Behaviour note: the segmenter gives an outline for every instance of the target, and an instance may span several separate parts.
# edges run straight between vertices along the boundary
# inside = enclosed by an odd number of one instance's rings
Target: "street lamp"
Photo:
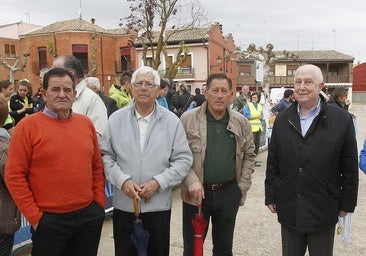
[[[222,67],[221,66],[222,62],[222,58],[223,57],[219,56],[216,58],[216,62],[217,64],[210,65],[210,67],[211,71],[214,67],[219,66],[220,66],[220,71],[222,71]]]

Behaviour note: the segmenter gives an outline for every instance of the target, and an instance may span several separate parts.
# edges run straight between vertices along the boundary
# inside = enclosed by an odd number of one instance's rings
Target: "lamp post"
[[[216,66],[220,66],[220,71],[222,71],[222,67],[221,63],[222,65],[222,60],[223,60],[221,56],[219,55],[216,59],[216,63],[218,64],[214,64],[210,65],[210,70],[214,69]]]

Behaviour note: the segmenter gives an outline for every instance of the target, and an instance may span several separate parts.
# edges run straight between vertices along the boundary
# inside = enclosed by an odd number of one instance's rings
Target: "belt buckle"
[[[211,190],[214,191],[218,190],[220,188],[220,184],[212,184],[211,186]]]

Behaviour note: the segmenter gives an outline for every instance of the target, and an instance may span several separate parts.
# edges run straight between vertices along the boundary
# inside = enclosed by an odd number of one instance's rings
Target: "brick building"
[[[353,68],[353,102],[366,103],[366,63],[363,63],[358,65]]]
[[[237,73],[236,68],[236,57],[234,53],[235,47],[233,36],[230,34],[223,36],[222,25],[218,23],[214,23],[209,26],[201,28],[192,28],[170,31],[165,31],[169,37],[166,48],[168,59],[168,64],[162,53],[161,57],[162,62],[158,69],[161,76],[164,76],[168,65],[174,62],[180,46],[180,42],[184,41],[186,47],[188,47],[188,56],[185,62],[179,69],[174,81],[186,81],[191,92],[194,92],[194,89],[205,83],[209,74],[214,73],[225,72],[233,81],[233,86],[236,86]],[[137,67],[143,66],[143,49],[141,43],[135,42]],[[151,51],[147,51],[147,61],[152,58]]]
[[[65,54],[73,55],[81,61],[85,74],[93,73],[93,76],[98,77],[105,92],[108,92],[110,85],[118,80],[118,76],[122,71],[134,69],[135,65],[134,50],[133,44],[134,36],[123,29],[119,29],[107,30],[95,24],[95,20],[87,21],[80,19],[73,19],[53,23],[28,33],[23,34],[19,36],[19,52],[26,51],[30,52],[29,62],[21,76],[30,80],[34,89],[39,88],[39,73],[42,68],[50,67],[55,57]]]

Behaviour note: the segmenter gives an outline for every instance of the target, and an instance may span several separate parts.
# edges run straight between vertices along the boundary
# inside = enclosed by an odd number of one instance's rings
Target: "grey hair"
[[[139,75],[147,74],[149,73],[153,75],[154,77],[154,81],[155,85],[160,85],[160,76],[158,72],[152,68],[148,66],[143,66],[139,68],[132,74],[131,84],[132,82],[132,84],[136,81],[136,77]]]
[[[94,77],[87,77],[85,80],[85,81],[87,84],[88,85],[95,87],[99,92],[100,90],[100,82],[98,78]]]
[[[310,64],[305,64],[307,65],[300,66],[295,72],[295,78],[296,78],[299,71],[302,70],[307,69],[313,71],[314,77],[316,82],[319,84],[323,82],[323,75],[321,69],[317,66]]]

